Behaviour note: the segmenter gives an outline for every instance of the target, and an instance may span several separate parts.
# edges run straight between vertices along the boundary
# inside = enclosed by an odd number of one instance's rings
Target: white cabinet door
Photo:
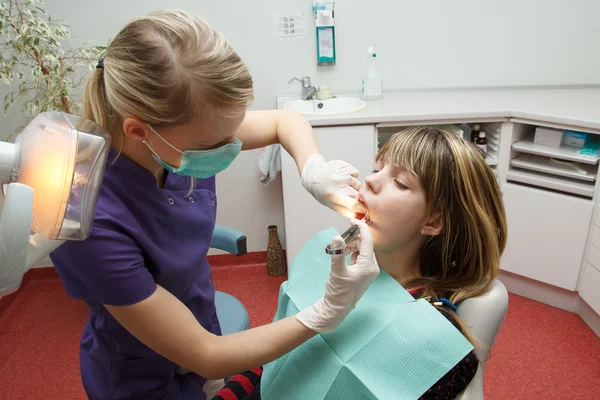
[[[295,162],[287,152],[282,150],[281,154],[283,195],[285,223],[286,251],[289,266],[297,253],[304,243],[318,232],[334,226],[340,233],[350,226],[348,220],[332,210],[318,203],[301,185],[300,176]],[[314,129],[318,137],[321,152],[327,161],[336,160],[344,160],[359,170],[359,180],[363,181],[364,177],[371,173],[374,167],[375,145],[375,125],[360,125],[358,126],[321,127]]]
[[[579,293],[582,299],[600,315],[600,271],[595,268],[589,263],[584,263],[581,284],[579,289]]]
[[[576,286],[593,209],[592,201],[508,183],[503,188],[503,198],[507,215],[508,231],[507,247],[501,261],[501,269],[569,290],[574,291]]]

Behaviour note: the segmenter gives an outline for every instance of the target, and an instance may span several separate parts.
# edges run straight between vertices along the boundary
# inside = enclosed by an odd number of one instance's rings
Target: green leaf
[[[97,45],[89,41],[74,47],[68,42],[72,27],[67,23],[59,19],[53,19],[45,9],[45,2],[41,0],[0,0],[0,82],[17,85],[18,89],[14,90],[11,95],[5,98],[5,107],[18,104],[19,111],[25,114],[56,108],[55,104],[60,104],[61,96],[68,98],[73,110],[80,110],[79,97],[85,74],[84,67],[93,71],[98,58],[105,53],[107,46]],[[14,4],[20,5],[20,15],[15,11]],[[38,60],[40,56],[43,61],[45,75]],[[13,5],[12,14],[8,12],[8,5]],[[34,49],[38,52],[34,57],[32,49]],[[9,24],[17,25],[16,30]]]

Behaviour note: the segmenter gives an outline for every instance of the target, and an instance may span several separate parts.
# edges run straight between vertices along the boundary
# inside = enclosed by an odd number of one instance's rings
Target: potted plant
[[[77,115],[81,109],[81,87],[90,71],[95,67],[98,61],[104,54],[106,47],[93,45],[88,42],[79,47],[68,46],[70,38],[69,26],[64,21],[53,19],[43,8],[44,0],[1,0],[0,5],[0,82],[17,88],[4,96],[3,111],[5,115],[13,108],[17,107],[25,119],[25,125],[38,113],[53,110],[57,110]]]

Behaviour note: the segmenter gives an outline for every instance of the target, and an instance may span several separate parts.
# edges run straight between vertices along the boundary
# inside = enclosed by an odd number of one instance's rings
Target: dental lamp
[[[0,141],[0,183],[2,187],[3,200],[0,217],[0,297],[13,293],[20,287],[24,273],[67,240],[85,240],[89,235],[95,214],[96,204],[110,145],[110,137],[105,129],[91,121],[58,111],[38,114],[17,137],[14,144]]]

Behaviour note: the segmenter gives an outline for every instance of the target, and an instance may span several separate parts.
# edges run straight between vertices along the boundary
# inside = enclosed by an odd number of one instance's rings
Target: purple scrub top
[[[156,284],[161,285],[187,306],[205,329],[217,335],[221,334],[214,303],[215,291],[211,277],[211,270],[206,258],[215,224],[216,212],[215,178],[197,179],[195,189],[189,194],[190,178],[168,173],[164,188],[157,188],[155,179],[151,173],[121,154],[113,161],[117,155],[111,150],[98,200],[95,218],[89,239],[82,241],[67,241],[50,255],[69,296],[86,302],[90,308],[90,315],[83,332],[80,348],[80,365],[83,384],[89,399],[206,399],[202,387],[207,379],[194,374],[176,375],[176,364],[158,354],[140,342],[116,321],[103,305],[130,305],[144,300],[155,292]]]

